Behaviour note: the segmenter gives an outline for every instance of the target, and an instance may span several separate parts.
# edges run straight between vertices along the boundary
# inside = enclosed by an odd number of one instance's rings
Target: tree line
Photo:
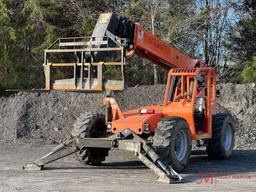
[[[103,12],[116,12],[127,17],[132,21],[139,22],[142,26],[167,42],[172,44],[179,49],[192,57],[202,59],[210,66],[216,68],[219,81],[224,82],[244,83],[245,82],[256,82],[256,2],[253,0],[0,0],[0,89],[13,88],[38,88],[43,87],[44,78],[42,65],[43,61],[43,50],[55,40],[60,37],[77,36],[87,36],[91,34],[99,14]],[[129,86],[133,86],[139,84],[147,84],[164,83],[166,79],[166,72],[158,68],[148,64],[144,59],[134,57],[130,59],[126,70]]]

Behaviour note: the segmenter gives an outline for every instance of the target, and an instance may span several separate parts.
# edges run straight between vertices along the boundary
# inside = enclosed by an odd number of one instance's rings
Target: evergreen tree
[[[234,27],[230,32],[229,37],[229,41],[226,46],[230,51],[230,60],[239,65],[240,70],[236,76],[241,76],[245,82],[256,82],[256,77],[255,79],[256,73],[255,61],[256,51],[256,5],[255,1],[245,0],[244,3],[243,11],[247,17],[241,19]]]

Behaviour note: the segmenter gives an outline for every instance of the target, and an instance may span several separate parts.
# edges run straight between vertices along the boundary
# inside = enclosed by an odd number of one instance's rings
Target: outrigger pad
[[[171,178],[164,176],[160,176],[160,178],[159,176],[157,180],[160,182],[168,184],[182,183],[183,181],[183,179],[177,179]]]
[[[43,168],[43,166],[39,166],[33,163],[32,163],[22,166],[22,169],[25,170],[33,171],[34,169],[36,171],[44,169]]]

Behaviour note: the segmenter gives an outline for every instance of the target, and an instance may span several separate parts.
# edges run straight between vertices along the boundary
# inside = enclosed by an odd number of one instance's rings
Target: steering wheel
[[[179,95],[176,99],[175,97],[174,102],[177,102],[181,99],[186,99],[184,98],[188,97],[188,99],[192,99],[192,96],[187,94],[183,94],[185,95]]]

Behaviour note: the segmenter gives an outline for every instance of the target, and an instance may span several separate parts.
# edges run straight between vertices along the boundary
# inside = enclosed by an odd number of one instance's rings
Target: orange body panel
[[[195,140],[211,138],[212,132],[212,115],[215,111],[216,103],[216,90],[215,73],[214,69],[208,68],[196,68],[192,69],[174,69],[169,71],[163,105],[158,105],[141,107],[133,110],[122,113],[117,103],[114,98],[110,98],[108,97],[104,99],[104,104],[112,107],[112,111],[113,117],[111,124],[112,124],[112,132],[115,133],[119,132],[127,128],[138,134],[154,132],[157,127],[157,123],[164,117],[173,116],[183,118],[187,123],[190,129],[191,135],[193,140]],[[196,130],[194,115],[195,107],[195,101],[197,97],[201,97],[205,98],[206,102],[206,106],[205,117],[203,128],[200,132]],[[181,77],[181,92],[174,91],[177,95],[176,99],[174,97],[174,101],[169,101],[169,94],[171,83],[173,77]],[[197,91],[198,83],[197,78],[200,72],[204,72],[206,75],[206,83],[207,89],[201,91]],[[185,94],[191,89],[193,90],[193,94],[189,97]],[[192,78],[194,83],[190,88],[190,82]],[[181,96],[181,99],[175,100]]]
[[[137,112],[137,113],[132,115],[128,115],[124,114],[125,118],[116,120],[112,122],[112,130],[114,133],[122,131],[124,128],[128,128],[132,130],[134,132],[138,134],[142,134],[144,130],[144,125],[147,124],[148,124],[150,129],[149,131],[153,133],[157,125],[157,122],[159,122],[162,116],[162,114],[161,113],[147,114],[141,114]]]
[[[205,68],[181,69],[173,69],[169,71],[164,100],[163,116],[175,116],[180,117],[186,120],[190,128],[192,139],[196,140],[201,139],[211,138],[212,134],[212,114],[215,113],[216,107],[216,77],[215,70],[211,68]],[[168,102],[168,95],[170,88],[171,79],[173,76],[190,77],[195,77],[195,82],[193,86],[193,94],[191,99],[182,99],[178,102]],[[206,100],[206,106],[205,119],[204,126],[202,132],[196,132],[194,115],[195,105],[195,101],[196,97],[204,97]],[[206,72],[206,88],[205,93],[197,91],[198,83],[197,78],[200,72]],[[185,83],[180,86],[182,87],[185,86]],[[189,90],[189,85],[186,85],[188,90]],[[185,93],[180,93],[183,94]]]

